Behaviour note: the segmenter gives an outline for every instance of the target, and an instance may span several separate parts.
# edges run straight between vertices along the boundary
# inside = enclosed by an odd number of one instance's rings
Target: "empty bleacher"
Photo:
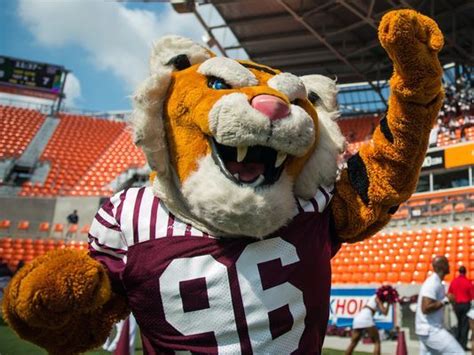
[[[34,110],[9,106],[4,106],[0,105],[0,159],[17,158],[23,153],[29,143],[33,138],[45,120],[45,116],[39,112]]]
[[[435,223],[439,224],[444,222],[463,221],[471,221],[474,211],[474,187],[445,190],[437,192],[423,193],[413,195],[407,202],[402,204],[392,218],[392,224],[395,226],[408,223],[411,224],[418,223],[422,224]]]
[[[103,196],[110,195],[112,191],[106,186],[120,174],[130,169],[145,166],[145,159],[143,153],[133,145],[130,134],[127,128],[126,123],[83,116],[61,114],[59,125],[40,158],[40,161],[50,163],[50,171],[44,183],[36,183],[26,182],[23,186],[19,196]]]
[[[391,232],[381,232],[369,239],[355,244],[344,244],[332,261],[333,272],[332,277],[333,284],[379,284],[384,283],[395,284],[421,284],[430,272],[432,258],[436,255],[446,255],[450,261],[451,273],[446,278],[446,282],[452,280],[459,265],[464,265],[470,270],[474,270],[474,226],[459,226],[457,227],[436,228]]]
[[[19,238],[15,239],[9,238],[0,238],[0,259],[4,260],[12,270],[15,270],[21,260],[25,263],[31,262],[35,258],[44,254],[49,251],[58,249],[71,248],[79,250],[87,250],[87,241],[67,241],[55,239],[41,239]]]

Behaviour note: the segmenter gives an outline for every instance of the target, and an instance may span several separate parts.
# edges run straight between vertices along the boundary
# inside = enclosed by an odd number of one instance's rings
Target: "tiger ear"
[[[154,44],[151,55],[150,64],[151,72],[154,73],[159,72],[163,69],[170,69],[173,71],[177,71],[185,69],[195,64],[201,63],[210,58],[216,56],[213,52],[187,38],[174,35],[170,35],[161,38]]]

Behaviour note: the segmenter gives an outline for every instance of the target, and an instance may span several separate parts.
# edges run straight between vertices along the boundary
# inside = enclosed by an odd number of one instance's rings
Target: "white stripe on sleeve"
[[[157,217],[155,227],[156,232],[154,236],[158,239],[159,238],[166,237],[167,235],[168,225],[169,213],[167,209],[162,203],[161,200],[158,206],[157,215]]]
[[[114,217],[113,217],[102,208],[100,208],[98,212],[98,215],[102,218],[107,222],[112,225],[118,225]]]
[[[124,254],[119,254],[110,249],[105,248],[98,245],[95,240],[92,240],[90,244],[91,247],[95,250],[101,253],[110,255],[120,259],[126,262],[126,255]]]
[[[120,219],[120,223],[121,229],[127,241],[127,245],[134,245],[133,226],[133,221],[134,209],[137,196],[139,188],[131,188],[126,191],[125,200],[124,198]]]
[[[298,200],[300,204],[301,207],[303,208],[304,212],[315,212],[315,209],[313,205],[309,200],[305,200],[298,198]]]
[[[151,211],[154,198],[151,189],[145,188],[142,198],[139,212],[138,227],[138,234],[139,242],[149,241],[150,237]]]
[[[97,239],[99,243],[108,247],[116,249],[127,250],[127,245],[125,241],[121,232],[108,228],[101,223],[96,219],[94,219],[91,226],[89,233],[91,236]]]

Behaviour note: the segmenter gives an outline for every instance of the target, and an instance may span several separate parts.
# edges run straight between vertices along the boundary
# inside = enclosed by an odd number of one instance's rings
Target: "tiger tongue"
[[[245,182],[251,182],[257,179],[259,176],[264,174],[265,169],[265,165],[261,163],[241,163],[233,161],[230,161],[225,164],[227,169],[232,175],[239,174],[239,180]]]

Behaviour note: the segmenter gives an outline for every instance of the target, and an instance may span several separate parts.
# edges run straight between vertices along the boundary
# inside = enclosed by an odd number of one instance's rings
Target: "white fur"
[[[194,42],[190,39],[174,35],[171,35],[163,37],[154,44],[151,55],[150,62],[151,73],[159,71],[168,65],[169,61],[174,57],[181,54],[185,54],[188,58],[191,65],[203,62],[213,56],[213,53],[206,48]]]
[[[277,150],[282,151],[295,156],[302,156],[307,153],[310,148],[314,143],[315,137],[314,123],[310,115],[302,108],[296,105],[291,105],[291,113],[289,117],[274,121],[272,125],[272,134],[268,145]]]
[[[296,99],[305,99],[307,96],[306,88],[304,84],[300,78],[290,73],[280,73],[272,78],[267,82],[268,86],[274,89],[279,91],[287,96],[290,102]]]
[[[300,156],[305,154],[312,145],[314,141],[314,124],[309,114],[300,107],[295,105],[290,106],[291,110],[288,116],[272,123],[267,116],[256,110],[250,105],[249,100],[245,94],[239,93],[232,93],[232,94],[222,96],[213,106],[209,114],[209,121],[210,129],[216,141],[222,144],[232,146],[243,146],[264,145],[291,155]]]
[[[232,146],[243,145],[249,146],[258,144],[267,139],[271,128],[271,123],[267,116],[256,110],[251,107],[248,101],[248,97],[242,93],[232,93],[221,97],[213,106],[209,114],[209,125],[213,136],[219,143]]]
[[[133,98],[134,104],[134,110],[131,117],[131,123],[134,130],[134,140],[137,145],[141,146],[145,153],[149,164],[152,169],[163,174],[168,174],[169,162],[169,156],[162,114],[163,104],[170,83],[171,75],[171,70],[167,68],[158,69],[137,88]]]
[[[308,90],[314,91],[321,98],[321,102],[317,102],[315,106],[318,116],[319,135],[317,148],[307,162],[303,170],[298,177],[295,184],[295,194],[304,199],[308,199],[316,195],[319,185],[329,185],[335,182],[338,173],[337,158],[344,151],[345,145],[345,139],[340,130],[335,120],[339,115],[336,98],[337,94],[337,88],[335,82],[329,78],[319,75],[310,75],[301,77]]]
[[[214,57],[203,62],[199,67],[197,71],[204,75],[217,77],[222,79],[233,88],[238,88],[258,85],[258,81],[254,74],[249,70],[236,61],[225,57]]]
[[[234,183],[224,176],[213,160],[211,156],[205,156],[199,163],[198,169],[183,183],[182,192],[193,214],[199,219],[212,223],[213,227],[224,232],[228,236],[247,236],[262,238],[284,226],[292,217],[296,207],[292,188],[293,184],[288,176],[284,172],[278,182],[271,186],[255,190],[250,187],[240,186]]]

